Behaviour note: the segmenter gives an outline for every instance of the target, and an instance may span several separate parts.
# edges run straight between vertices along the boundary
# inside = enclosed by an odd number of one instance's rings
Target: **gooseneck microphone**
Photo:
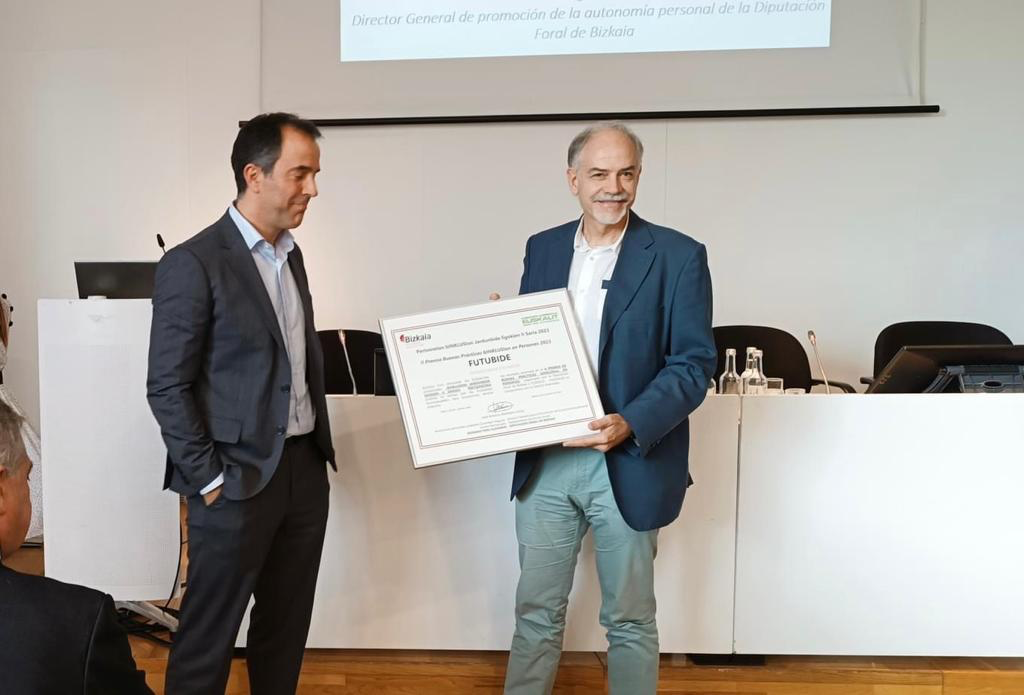
[[[819,370],[821,373],[827,395],[831,393],[828,379],[822,365],[819,352],[817,346],[816,336],[813,330],[809,330],[807,334],[810,343],[812,347]]]
[[[165,255],[166,253],[165,243],[161,235],[157,232],[156,237],[157,243],[160,248]]]
[[[359,395],[357,389],[356,382],[349,355],[347,350],[346,337],[344,329],[339,329],[338,333],[342,346],[346,361],[346,365],[352,382],[353,395]]]

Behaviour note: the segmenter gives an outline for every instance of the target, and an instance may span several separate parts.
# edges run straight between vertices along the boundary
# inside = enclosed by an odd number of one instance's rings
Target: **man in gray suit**
[[[148,398],[168,450],[166,487],[188,498],[188,584],[167,671],[167,695],[225,692],[236,634],[250,598],[255,597],[247,640],[248,669],[252,694],[295,692],[308,631],[328,512],[327,462],[335,464],[325,399],[323,358],[315,330],[311,299],[302,254],[289,231],[300,225],[310,199],[317,195],[315,178],[320,169],[317,126],[290,114],[274,113],[255,117],[240,129],[230,156],[239,196],[219,221],[164,255],[157,269],[149,357]]]

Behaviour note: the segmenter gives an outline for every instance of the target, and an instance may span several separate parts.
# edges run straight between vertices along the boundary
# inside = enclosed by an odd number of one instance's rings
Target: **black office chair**
[[[965,322],[941,321],[911,321],[896,323],[888,326],[880,332],[876,339],[874,350],[873,371],[872,377],[861,377],[860,383],[871,385],[883,369],[901,348],[908,346],[983,345],[1012,345],[1010,338],[1000,330],[984,324]]]
[[[358,393],[368,395],[374,394],[374,353],[377,348],[383,348],[383,340],[379,333],[361,330],[345,329],[347,351],[349,355]],[[317,331],[324,355],[326,394],[353,394],[353,389],[348,364],[338,331],[338,329]]]
[[[715,374],[717,380],[725,369],[725,350],[733,347],[737,352],[737,370],[742,372],[745,366],[745,353],[748,346],[755,346],[764,352],[764,367],[767,376],[783,378],[785,388],[802,388],[809,392],[812,386],[825,384],[823,380],[812,378],[807,354],[797,338],[783,330],[765,326],[736,325],[714,327],[713,331],[718,353],[718,364]],[[855,388],[849,384],[830,380],[829,385],[848,393],[856,393]]]

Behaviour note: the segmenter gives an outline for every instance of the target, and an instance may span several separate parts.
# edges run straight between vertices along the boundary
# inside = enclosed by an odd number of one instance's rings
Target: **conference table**
[[[691,486],[679,519],[660,532],[656,579],[661,648],[664,653],[1024,656],[1024,560],[1020,551],[1024,509],[1018,499],[1024,487],[1024,397],[1017,395],[815,395],[710,396],[691,417]],[[315,648],[502,650],[510,644],[517,565],[510,455],[414,470],[394,397],[330,396],[327,403],[340,470],[331,479],[331,508],[309,642]],[[145,400],[145,369],[150,307],[147,300],[42,300],[39,305],[40,386],[47,574],[111,592],[117,600],[164,600],[171,586],[178,555],[178,501],[161,489],[164,450]],[[582,549],[570,604],[565,646],[569,650],[602,650],[604,645],[592,544]]]

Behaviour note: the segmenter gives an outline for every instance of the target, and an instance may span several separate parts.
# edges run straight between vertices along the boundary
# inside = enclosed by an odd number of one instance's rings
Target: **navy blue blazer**
[[[119,625],[114,603],[110,596],[86,587],[62,583],[51,578],[22,574],[0,564],[0,691],[7,695],[73,694],[78,695],[153,695],[133,658],[127,636]]]
[[[599,391],[606,413],[620,413],[633,428],[634,436],[605,454],[609,476],[618,507],[628,525],[641,532],[670,524],[680,512],[688,480],[689,415],[703,402],[717,359],[712,330],[712,290],[705,246],[676,230],[648,223],[632,212],[605,300],[598,358]],[[578,220],[533,235],[527,242],[520,294],[567,288]],[[541,449],[517,452],[512,489],[513,498],[524,487],[540,458]]]

